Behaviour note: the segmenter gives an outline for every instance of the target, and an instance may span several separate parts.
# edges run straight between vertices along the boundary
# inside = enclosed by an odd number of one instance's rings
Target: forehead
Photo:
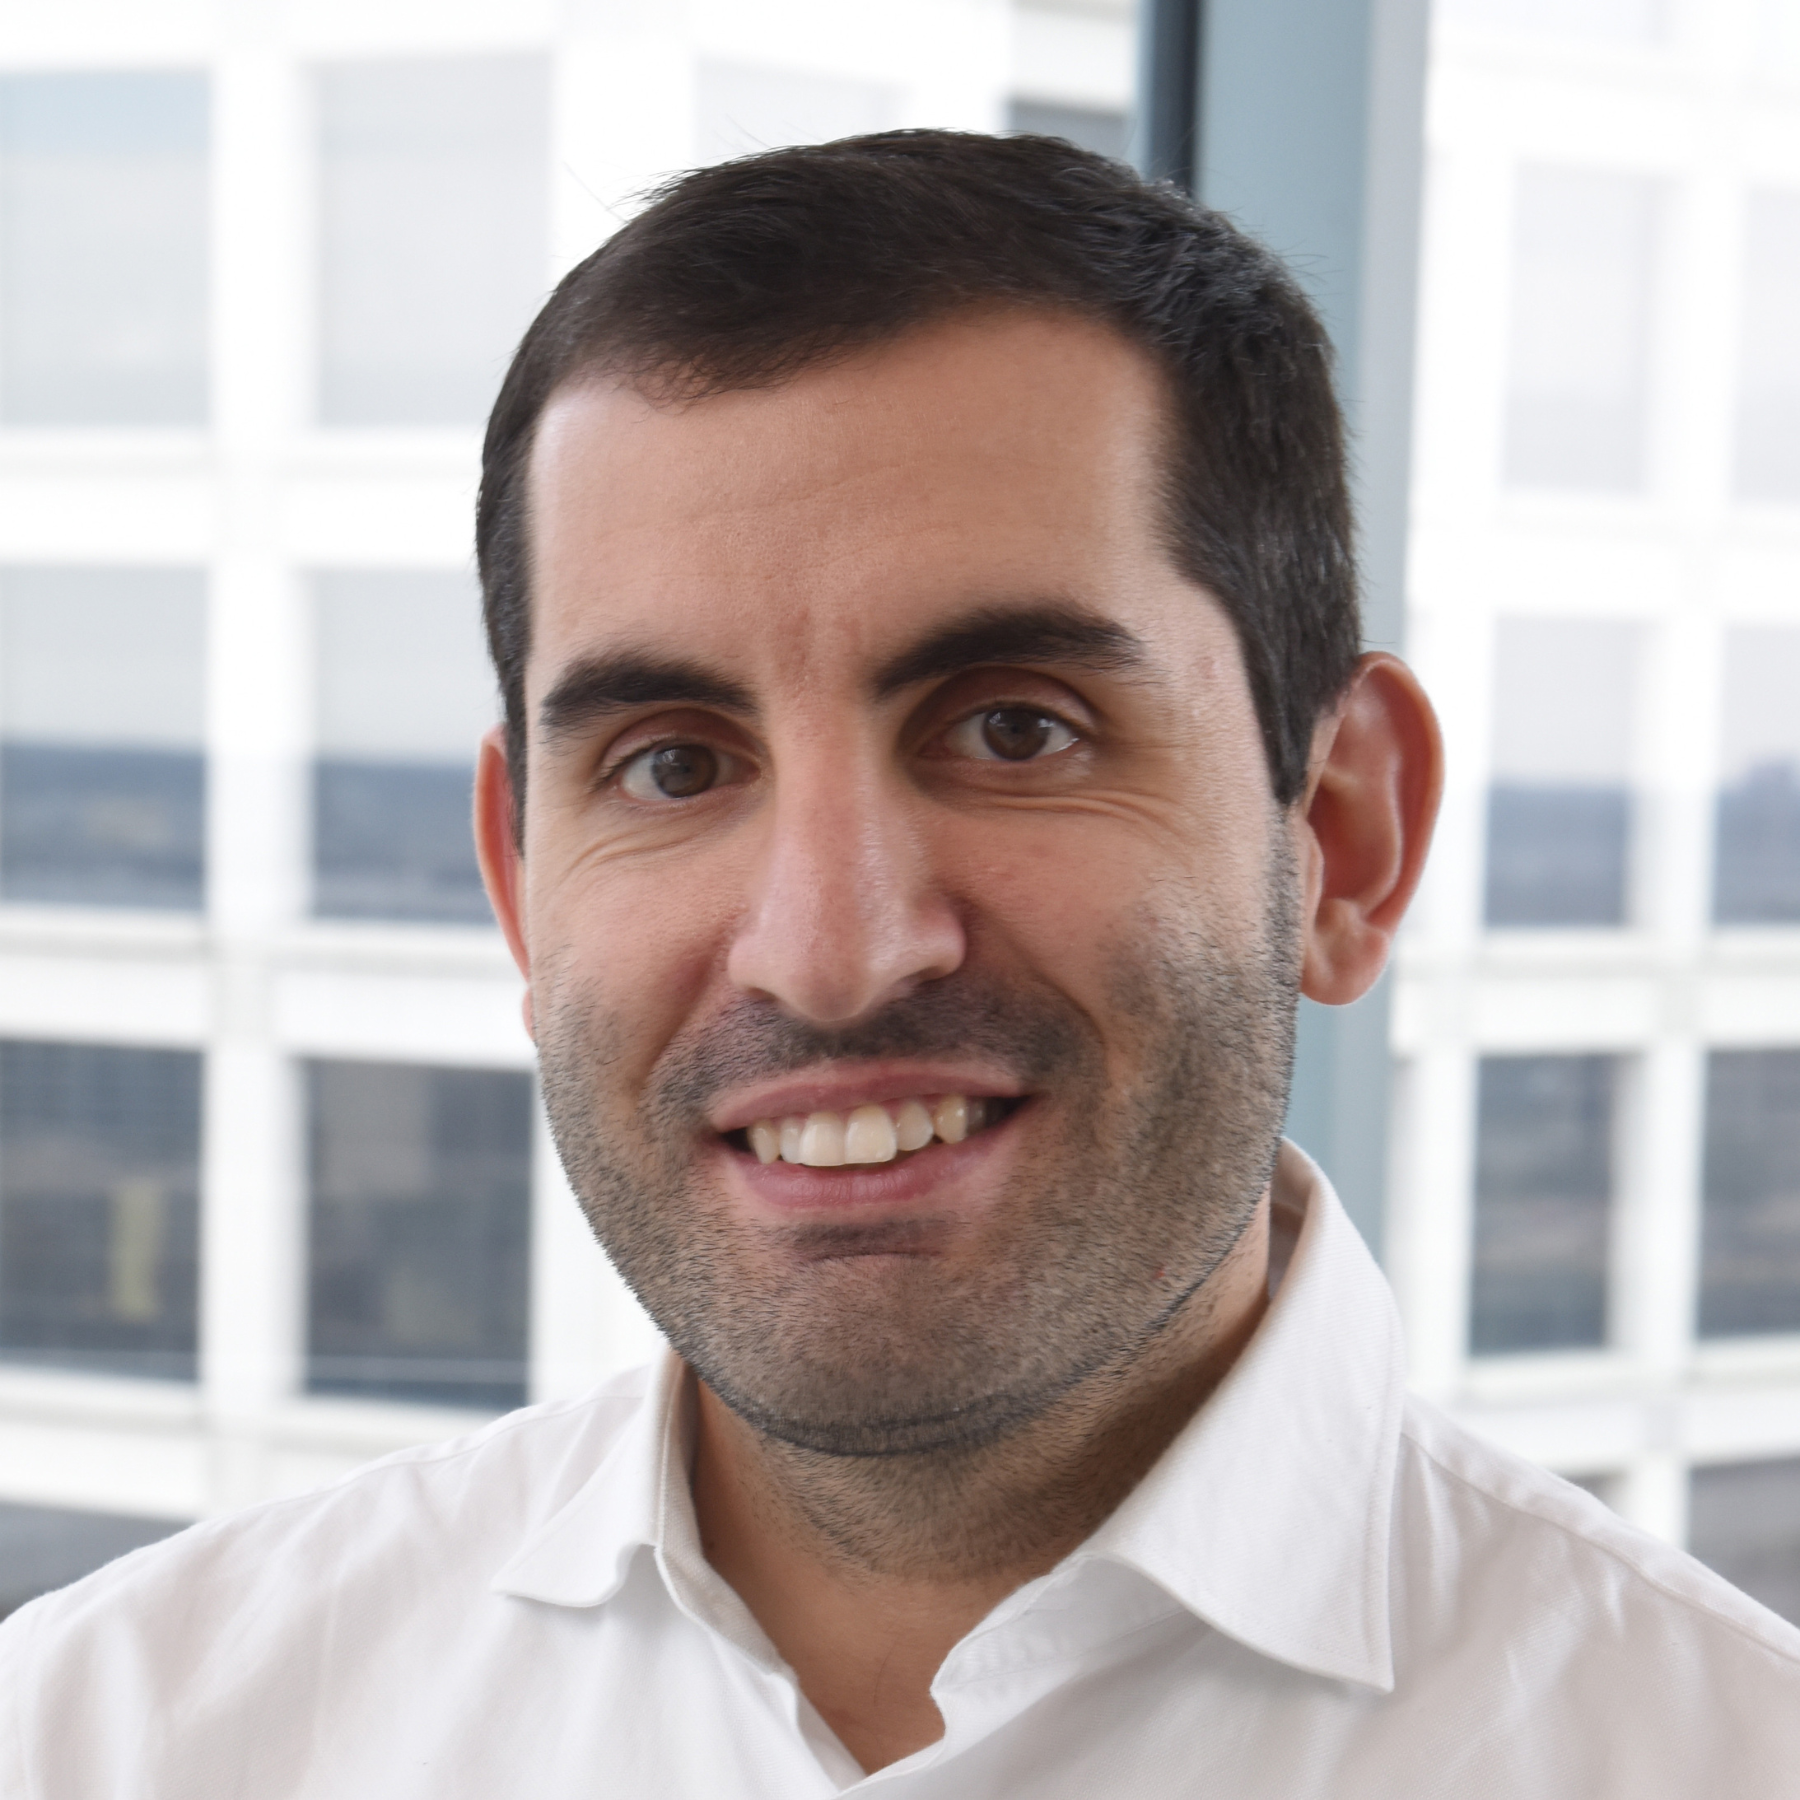
[[[1169,562],[1158,499],[1169,408],[1165,381],[1148,357],[1106,327],[1062,316],[1015,314],[940,322],[868,353],[804,372],[781,385],[660,404],[628,384],[595,382],[564,389],[547,406],[536,437],[530,483],[534,610],[528,692],[538,697],[568,661],[622,645],[751,663],[768,659],[818,675],[844,659],[867,662],[964,609],[1049,600],[1117,615],[1141,635],[1215,611]]]

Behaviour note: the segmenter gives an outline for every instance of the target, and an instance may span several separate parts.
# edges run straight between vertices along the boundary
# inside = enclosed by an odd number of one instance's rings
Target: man
[[[897,134],[757,157],[682,180],[563,283],[525,340],[490,424],[478,540],[507,723],[482,748],[476,828],[495,910],[523,973],[559,1152],[596,1232],[674,1346],[658,1368],[155,1546],[21,1613],[0,1634],[4,1792],[35,1796],[824,1795],[880,1784],[897,1796],[1757,1796],[1792,1792],[1800,1732],[1800,1633],[1582,1495],[1407,1403],[1388,1294],[1319,1171],[1281,1140],[1297,994],[1346,1003],[1375,980],[1422,862],[1441,777],[1431,709],[1394,658],[1359,655],[1340,431],[1320,326],[1281,270],[1221,220],[1054,141]]]

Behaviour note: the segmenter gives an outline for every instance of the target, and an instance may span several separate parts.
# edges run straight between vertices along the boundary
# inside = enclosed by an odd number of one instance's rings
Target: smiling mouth
[[[765,1165],[778,1161],[817,1168],[888,1164],[908,1157],[936,1143],[956,1144],[998,1124],[1024,1103],[1023,1098],[970,1097],[955,1094],[860,1105],[846,1112],[822,1111],[758,1120],[746,1128],[725,1134],[725,1140]]]

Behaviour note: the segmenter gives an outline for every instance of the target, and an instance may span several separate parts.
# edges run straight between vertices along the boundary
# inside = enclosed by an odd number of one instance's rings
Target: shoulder
[[[1752,1600],[1687,1554],[1630,1525],[1592,1495],[1480,1439],[1425,1402],[1410,1399],[1402,1434],[1394,1535],[1396,1665],[1401,1682],[1457,1679],[1466,1687],[1491,1689],[1501,1713],[1521,1706],[1543,1723],[1560,1713],[1616,1728],[1600,1736],[1619,1744],[1637,1733],[1641,1753],[1680,1744],[1683,1757],[1768,1755],[1775,1744],[1800,1755],[1800,1630]]]
[[[405,1450],[373,1462],[323,1487],[198,1524],[23,1607],[0,1626],[0,1793],[34,1791],[8,1764],[58,1719],[70,1722],[101,1708],[147,1720],[173,1696],[229,1691],[262,1668],[302,1662],[347,1629],[371,1649],[390,1620],[436,1614],[448,1628],[487,1598],[492,1573],[534,1526],[566,1504],[595,1471],[645,1401],[648,1372],[637,1370],[613,1379],[582,1398],[522,1409],[459,1439]]]
[[[190,1583],[214,1569],[259,1583],[319,1582],[363,1564],[372,1567],[427,1560],[439,1571],[447,1545],[480,1562],[489,1545],[504,1549],[567,1502],[592,1473],[644,1401],[649,1373],[639,1368],[615,1377],[581,1398],[520,1409],[459,1438],[410,1448],[371,1462],[324,1486],[210,1520],[124,1557],[87,1578],[25,1607],[0,1629],[0,1641],[29,1623],[43,1628]]]

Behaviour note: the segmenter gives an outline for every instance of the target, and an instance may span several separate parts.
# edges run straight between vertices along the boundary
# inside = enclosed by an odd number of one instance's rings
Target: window
[[[472,768],[477,741],[498,710],[480,631],[478,594],[466,577],[449,573],[377,571],[321,574],[314,578],[318,711],[314,787],[314,907],[321,916],[486,924],[491,918],[476,862],[470,821]]]
[[[125,1553],[168,1536],[182,1527],[173,1522],[65,1509],[0,1503],[0,1619],[40,1595],[77,1580]]]
[[[1510,619],[1499,622],[1496,641],[1494,743],[1487,823],[1486,923],[1506,927],[1619,926],[1627,917],[1631,808],[1630,780],[1641,632],[1632,624],[1607,621]]]
[[[1720,781],[1717,809],[1714,913],[1719,924],[1800,922],[1800,709],[1793,698],[1800,692],[1800,629],[1742,628],[1727,633]]]
[[[122,569],[15,569],[0,572],[0,897],[18,901],[198,910],[204,886],[204,583],[196,572]]]
[[[1628,174],[1527,166],[1517,178],[1504,454],[1505,478],[1510,485],[1622,493],[1644,486],[1647,367],[1660,186],[1651,178]]]
[[[1689,1547],[1693,1554],[1755,1599],[1796,1623],[1800,1623],[1800,1458],[1696,1468],[1690,1476]]]
[[[0,1043],[0,1358],[99,1372],[192,1380],[195,1373],[201,1058],[183,1051],[13,1041]]]
[[[1602,1345],[1607,1340],[1607,1252],[1613,1183],[1616,1062],[1605,1056],[1486,1057],[1480,1065],[1471,1346],[1476,1355]]]
[[[319,71],[317,90],[320,157],[320,417],[327,425],[478,426],[485,417],[508,361],[547,287],[548,82],[545,66],[534,58],[430,60],[333,66]]]
[[[1095,153],[1117,160],[1127,159],[1129,121],[1123,112],[1052,102],[1015,98],[1009,109],[1008,127],[1011,131],[1059,137]]]
[[[699,161],[707,164],[782,145],[824,141],[886,129],[897,123],[898,107],[895,93],[884,87],[792,71],[702,60],[697,69],[696,104]]]
[[[1735,486],[1741,496],[1757,500],[1800,501],[1800,334],[1794,327],[1800,315],[1800,193],[1763,192],[1751,194],[1746,207],[1739,380],[1737,399]]]
[[[1718,1051],[1709,1057],[1706,1107],[1702,1260],[1699,1329],[1705,1337],[1800,1331],[1800,1050]]]
[[[321,1061],[309,1066],[311,1186],[308,1386],[313,1392],[369,1395],[503,1410],[524,1400],[532,1106],[531,1079],[523,1073]]]
[[[10,75],[0,80],[0,421],[40,426],[178,426],[200,424],[206,418],[208,93],[203,75],[175,71]]]

